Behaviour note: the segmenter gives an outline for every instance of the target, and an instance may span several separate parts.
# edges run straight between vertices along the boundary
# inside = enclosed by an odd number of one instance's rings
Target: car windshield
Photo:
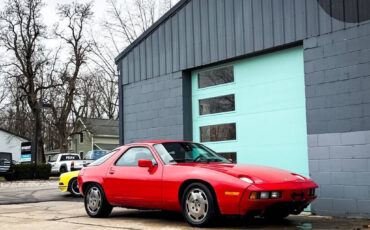
[[[200,162],[207,163],[214,162],[227,163],[231,163],[228,160],[218,155],[212,150],[200,144],[195,143],[177,142],[171,142],[167,143],[157,144],[154,146],[156,150],[165,164],[176,163],[187,163]]]

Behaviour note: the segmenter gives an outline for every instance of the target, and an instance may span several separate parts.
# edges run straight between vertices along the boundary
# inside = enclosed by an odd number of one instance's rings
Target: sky
[[[46,25],[51,26],[57,22],[58,20],[58,16],[56,13],[56,9],[58,4],[66,4],[71,3],[74,1],[72,0],[44,0],[45,6],[42,12],[44,19]],[[104,15],[105,12],[108,7],[108,4],[106,0],[96,0],[92,2],[94,3],[93,4],[94,20],[98,23],[103,19]],[[83,3],[90,2],[90,0],[78,0],[78,2]]]
[[[101,26],[107,14],[107,10],[109,9],[109,5],[108,0],[43,0],[44,6],[41,12],[44,23],[48,28],[49,32],[50,30],[58,22],[59,18],[57,14],[57,8],[58,4],[66,4],[74,2],[72,1],[77,1],[80,3],[93,2],[93,7],[92,9],[94,14],[91,25],[93,25],[88,29],[89,33],[91,30],[94,34],[95,39],[99,42],[104,43],[104,39]],[[65,46],[61,40],[51,38],[45,40],[47,48],[53,50],[54,47]],[[3,47],[0,47],[0,63],[4,63],[8,60],[8,56]],[[171,2],[172,6],[176,4],[180,0],[152,0],[158,3],[166,3]],[[126,4],[128,9],[130,9],[130,5],[136,0],[115,0],[120,3]],[[65,50],[60,53],[60,58],[65,60],[70,57],[69,52]],[[0,0],[0,11],[3,10],[7,0]],[[2,87],[0,83],[0,91]]]
[[[79,4],[80,3],[93,2],[93,13],[94,13],[92,27],[88,29],[93,31],[95,35],[100,35],[99,33],[101,30],[100,26],[105,18],[107,9],[109,9],[109,4],[107,0],[78,0]],[[51,28],[58,22],[59,18],[57,14],[57,8],[58,4],[67,4],[77,0],[42,0],[45,5],[42,10],[42,16],[44,20],[45,25]],[[127,4],[129,9],[131,3],[132,5],[134,0],[115,0],[118,2],[122,3],[122,2]],[[173,6],[180,0],[153,0],[159,2],[171,2]],[[56,46],[59,44],[51,39],[46,43],[51,46]],[[7,0],[0,0],[0,10],[3,8]]]

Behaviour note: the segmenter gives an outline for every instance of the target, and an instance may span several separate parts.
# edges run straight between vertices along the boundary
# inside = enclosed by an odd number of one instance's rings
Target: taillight
[[[71,162],[71,166],[73,169],[74,165],[74,162]]]

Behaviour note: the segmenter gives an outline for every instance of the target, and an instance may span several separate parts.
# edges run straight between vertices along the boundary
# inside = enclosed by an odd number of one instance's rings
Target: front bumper
[[[67,192],[68,190],[68,186],[63,185],[59,185],[58,188],[63,192]]]
[[[313,183],[287,183],[282,185],[274,184],[252,185],[247,188],[242,197],[239,204],[239,214],[242,215],[250,214],[259,215],[263,215],[267,212],[282,212],[290,214],[299,214],[318,196],[310,194],[310,189],[315,189],[319,186]],[[282,193],[280,198],[276,199],[261,199],[251,200],[250,196],[253,191],[281,191]]]

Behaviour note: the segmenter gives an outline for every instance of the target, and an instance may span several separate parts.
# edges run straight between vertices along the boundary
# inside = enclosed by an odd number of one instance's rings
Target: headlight
[[[277,199],[281,197],[281,192],[279,191],[272,191],[271,194],[271,199]]]
[[[260,199],[269,199],[270,197],[270,192],[260,192]]]
[[[240,177],[238,178],[248,183],[254,183],[254,181],[246,177]]]
[[[307,180],[303,177],[299,175],[295,174],[292,174],[295,176],[299,179],[304,181]]]

